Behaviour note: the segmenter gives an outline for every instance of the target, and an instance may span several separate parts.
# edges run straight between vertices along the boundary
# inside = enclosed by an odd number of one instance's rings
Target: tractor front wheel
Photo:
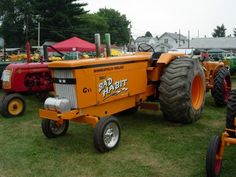
[[[159,89],[160,95],[160,103],[161,109],[165,118],[170,121],[182,123],[191,123],[199,119],[204,105],[205,99],[205,78],[203,70],[198,60],[187,58],[177,58],[168,65],[165,69],[161,77],[161,81]]]
[[[24,114],[26,105],[25,106],[25,101],[22,95],[18,94],[19,93],[15,93],[13,94],[9,94],[5,96],[4,97],[1,104],[1,114],[5,117],[10,118],[8,117],[13,117],[20,116]]]
[[[236,130],[236,127],[234,121],[235,123],[236,111],[236,90],[233,90],[231,93],[230,98],[229,96],[227,107],[226,124],[226,128],[234,130]],[[236,137],[236,133],[232,131],[228,131],[230,130],[226,131],[228,132],[229,136],[234,138]]]
[[[214,79],[214,86],[211,92],[214,99],[216,105],[221,106],[225,106],[227,104],[229,96],[230,96],[231,88],[231,80],[230,73],[228,69],[224,67],[221,67],[217,72]]]
[[[207,177],[219,177],[222,163],[222,160],[217,157],[218,154],[220,149],[221,141],[221,137],[217,135],[214,135],[210,140],[206,157],[206,167]]]
[[[69,122],[68,120],[64,120],[61,122],[48,119],[42,119],[41,126],[43,132],[46,137],[51,138],[56,138],[56,137],[65,135],[67,131],[69,126]]]
[[[114,149],[118,145],[120,138],[121,133],[120,126],[118,119],[112,116],[110,117],[101,118],[97,124],[96,125],[94,132],[94,144],[96,149],[101,152],[105,152]]]

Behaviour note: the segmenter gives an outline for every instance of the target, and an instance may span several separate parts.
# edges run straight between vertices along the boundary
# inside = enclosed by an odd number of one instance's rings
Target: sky
[[[144,0],[140,1],[136,0],[80,0],[80,2],[84,2],[89,4],[84,8],[92,13],[97,12],[99,8],[112,8],[118,10],[121,14],[125,14],[128,20],[131,21],[132,29],[132,35],[136,38],[143,35],[149,30],[153,36],[159,36],[166,32],[178,32],[178,34],[180,29],[180,33],[188,37],[188,31],[190,31],[190,38],[198,37],[212,37],[212,33],[214,28],[218,25],[224,24],[226,28],[226,35],[233,34],[233,28],[236,28],[236,0]]]

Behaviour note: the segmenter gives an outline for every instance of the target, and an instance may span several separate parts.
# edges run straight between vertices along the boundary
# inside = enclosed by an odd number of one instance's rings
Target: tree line
[[[215,26],[217,27],[213,30],[212,37],[216,38],[214,37],[226,37],[226,30],[227,30],[224,25],[225,24],[223,24],[219,26]],[[233,36],[236,37],[236,28],[234,28],[233,31]],[[230,35],[227,37],[231,37],[231,33]]]
[[[75,0],[1,0],[0,3],[0,20],[1,24],[0,29],[0,36],[4,38],[7,47],[21,47],[25,45],[26,40],[30,40],[32,45],[37,45],[38,25],[40,22],[40,37],[41,41],[53,41],[57,42],[73,36],[76,36],[94,43],[94,34],[99,32],[102,36],[106,33],[110,33],[112,38],[112,44],[123,45],[128,43],[131,35],[129,25],[130,27],[130,21],[126,17],[126,16],[115,10],[104,8],[95,13],[90,13],[83,8],[88,4]]]

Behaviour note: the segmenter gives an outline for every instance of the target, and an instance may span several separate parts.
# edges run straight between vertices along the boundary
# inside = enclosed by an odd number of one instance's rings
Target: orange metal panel
[[[96,78],[97,102],[100,104],[107,102],[114,101],[114,100],[138,94],[145,92],[147,85],[147,72],[146,70],[147,66],[147,62],[141,62],[143,63],[127,64],[122,65],[118,66],[114,66],[119,68],[121,69],[111,69],[110,71],[102,72],[97,73]]]
[[[82,108],[90,106],[95,105],[97,104],[96,93],[95,80],[95,76],[92,69],[77,69],[79,70],[74,70],[75,74],[76,82],[77,83],[76,85],[77,103],[79,108]]]
[[[100,117],[108,116],[119,112],[133,107],[135,106],[135,96],[131,96],[133,97],[122,98],[124,99],[115,100],[111,102],[109,102],[86,108],[80,110],[80,113],[84,115],[94,115]]]
[[[59,116],[58,115],[56,111],[52,111],[43,109],[39,109],[39,116],[40,118],[49,119],[53,120],[58,121],[61,119],[57,117]]]
[[[103,64],[108,64],[120,62],[141,61],[145,60],[149,60],[151,57],[151,53],[142,54],[141,52],[141,54],[133,55],[128,55],[116,57],[98,58],[94,58],[78,60],[64,61],[55,61],[51,63],[48,64],[48,67],[51,68],[62,68],[60,67],[67,68],[71,68],[89,66]]]
[[[184,56],[184,54],[178,53],[164,53],[166,54],[162,54],[158,60],[157,63],[161,63],[168,64],[173,60],[177,58],[177,57]]]

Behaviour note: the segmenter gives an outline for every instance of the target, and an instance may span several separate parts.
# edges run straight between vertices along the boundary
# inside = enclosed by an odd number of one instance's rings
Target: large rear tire
[[[221,67],[217,72],[214,79],[214,86],[211,93],[214,99],[216,105],[219,106],[225,106],[227,104],[231,90],[231,80],[230,73],[228,69],[224,67]]]
[[[160,94],[160,103],[161,109],[165,118],[170,121],[182,123],[191,123],[199,119],[204,105],[205,99],[205,76],[202,68],[198,60],[187,58],[177,58],[168,65],[165,69],[161,77],[161,81],[159,90]]]
[[[236,128],[234,124],[235,119],[236,115],[236,90],[233,90],[231,93],[231,94],[228,100],[227,108],[226,123],[226,128],[236,130]],[[227,131],[230,137],[236,137],[236,134],[235,133],[231,131]]]
[[[221,143],[221,137],[217,135],[214,135],[210,140],[206,157],[206,167],[207,177],[218,177],[220,176],[220,172],[222,163],[222,161],[221,159],[217,159],[217,155],[219,151]]]

